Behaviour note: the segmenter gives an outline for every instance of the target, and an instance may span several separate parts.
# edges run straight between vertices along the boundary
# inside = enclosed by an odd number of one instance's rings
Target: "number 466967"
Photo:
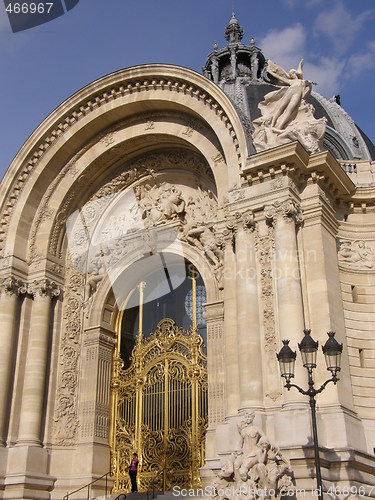
[[[6,8],[6,12],[16,14],[45,14],[43,13],[49,14],[53,6],[53,2],[23,3],[17,3],[19,2],[14,3],[10,2]]]

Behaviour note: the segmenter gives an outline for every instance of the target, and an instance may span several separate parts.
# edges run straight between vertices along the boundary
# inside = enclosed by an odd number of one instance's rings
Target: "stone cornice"
[[[375,193],[374,186],[370,186],[368,187],[358,187],[354,195],[352,196],[349,204],[350,208],[361,208],[362,211],[366,211],[366,209],[372,207],[374,210],[375,202]]]
[[[244,182],[250,185],[272,179],[280,175],[288,175],[298,184],[305,184],[309,178],[318,183],[324,189],[330,192],[334,199],[339,200],[348,201],[355,198],[356,190],[355,185],[336,160],[329,152],[322,152],[312,155],[308,154],[299,142],[294,142],[276,148],[270,149],[249,157],[243,170],[242,175]]]
[[[336,197],[344,199],[346,201],[354,195],[355,191],[355,185],[334,157],[327,151],[311,155],[307,166],[307,170],[313,179],[315,178],[318,181],[322,181]]]
[[[249,157],[246,162],[243,172],[244,176],[253,172],[257,172],[266,169],[270,169],[269,173],[272,177],[273,172],[272,169],[277,169],[283,165],[292,164],[298,168],[305,168],[309,161],[309,155],[308,153],[299,142],[292,142],[281,146],[265,150]]]

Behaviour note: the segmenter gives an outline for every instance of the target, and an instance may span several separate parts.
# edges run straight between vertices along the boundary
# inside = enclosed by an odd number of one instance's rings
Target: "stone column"
[[[36,445],[40,445],[41,423],[45,388],[47,359],[50,327],[51,300],[60,294],[60,289],[55,282],[52,282],[47,279],[33,282],[32,291],[34,296],[34,300],[32,308],[31,325],[26,359],[25,376],[22,398],[19,429],[18,444]]]
[[[210,459],[216,455],[215,428],[220,424],[225,422],[225,389],[224,385],[225,375],[225,359],[223,349],[223,319],[224,315],[223,306],[223,300],[204,304],[205,309],[204,316],[207,326],[207,367],[209,391],[208,406],[208,427],[206,435],[205,457]]]
[[[236,268],[237,302],[238,343],[239,359],[240,405],[242,409],[262,406],[263,398],[262,369],[262,361],[260,337],[260,330],[257,277],[254,236],[253,232],[255,226],[253,213],[249,212],[241,216],[241,222],[237,225],[236,240]]]
[[[297,248],[296,225],[301,223],[303,219],[301,210],[294,200],[289,198],[283,202],[276,202],[271,206],[265,208],[265,219],[274,226],[275,249],[275,266],[274,273],[276,285],[279,332],[280,340],[289,339],[292,350],[298,349],[297,344],[303,339],[303,330],[305,326],[298,253]],[[298,353],[295,374],[297,383],[304,386],[307,379],[307,373],[301,362]],[[307,399],[294,390],[284,392],[285,401],[291,402],[300,401]]]
[[[16,347],[17,337],[15,330],[17,322],[17,311],[19,296],[22,293],[26,293],[26,287],[21,281],[12,277],[4,279],[1,285],[0,320],[0,343],[1,347],[0,366],[0,446],[6,445],[6,428],[11,395],[10,393],[12,370],[14,351]]]
[[[225,232],[224,237],[224,273],[223,277],[224,291],[224,338],[225,360],[225,389],[227,405],[227,415],[236,415],[240,405],[239,376],[237,325],[236,287],[236,261],[233,246],[233,233],[231,229]]]

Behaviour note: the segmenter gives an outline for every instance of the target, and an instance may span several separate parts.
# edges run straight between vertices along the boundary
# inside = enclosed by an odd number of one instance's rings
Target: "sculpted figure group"
[[[312,89],[312,82],[303,78],[302,73],[303,59],[299,64],[298,69],[291,69],[288,73],[272,61],[268,59],[267,66],[267,72],[271,81],[281,88],[267,94],[264,99],[258,106],[261,112],[262,116],[253,121],[254,128],[253,139],[256,150],[259,151],[273,147],[292,141],[299,140],[309,152],[316,153],[322,149],[324,132],[326,127],[326,118],[315,119],[313,106],[306,101]]]
[[[350,263],[350,266],[358,268],[364,268],[371,269],[375,267],[375,250],[368,245],[362,240],[358,240],[353,242],[349,241],[341,241],[338,253],[339,262],[345,262]]]
[[[220,471],[215,480],[213,485],[217,500],[231,500],[237,498],[244,498],[255,500],[259,498],[268,499],[280,499],[283,491],[287,490],[292,486],[293,476],[289,461],[284,458],[279,449],[270,442],[261,429],[253,425],[254,413],[246,413],[244,419],[238,426],[238,430],[240,437],[240,449],[232,452],[230,456],[222,461]]]
[[[161,251],[157,244],[150,245],[151,236],[157,237],[159,227],[171,224],[170,233],[176,238],[185,240],[205,255],[220,279],[222,264],[222,253],[221,242],[213,223],[217,215],[217,202],[211,190],[204,191],[199,187],[190,194],[183,193],[179,186],[166,182],[156,183],[137,184],[129,196],[124,195],[117,204],[117,211],[112,215],[100,219],[106,208],[103,204],[92,203],[89,208],[93,213],[91,226],[83,228],[78,222],[73,238],[75,244],[70,248],[73,265],[88,274],[85,289],[85,303],[86,315],[90,310],[93,298],[105,274],[116,266],[127,253],[137,251],[141,256],[150,251]],[[108,197],[110,201],[114,198]]]

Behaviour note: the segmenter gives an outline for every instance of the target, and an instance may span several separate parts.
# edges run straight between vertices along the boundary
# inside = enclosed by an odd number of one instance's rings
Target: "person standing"
[[[132,456],[131,465],[130,463],[129,469],[129,473],[131,481],[131,492],[137,492],[137,480],[136,480],[138,464],[139,463],[138,456],[136,452],[134,452]]]

